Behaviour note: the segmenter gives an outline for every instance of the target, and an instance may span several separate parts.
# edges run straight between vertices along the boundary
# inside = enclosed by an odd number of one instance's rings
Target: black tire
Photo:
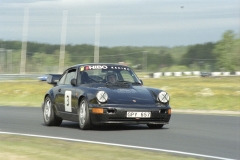
[[[91,128],[91,124],[89,112],[88,103],[86,99],[84,98],[83,98],[80,103],[78,112],[79,118],[79,125],[82,130],[87,130]]]
[[[48,126],[57,126],[61,125],[62,121],[62,119],[56,116],[54,112],[51,98],[48,95],[45,99],[43,109],[43,115],[44,123]]]
[[[160,129],[165,125],[163,124],[147,124],[147,126],[151,129]]]

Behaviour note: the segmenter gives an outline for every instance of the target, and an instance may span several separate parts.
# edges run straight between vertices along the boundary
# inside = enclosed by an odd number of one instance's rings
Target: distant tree
[[[234,38],[232,30],[225,34],[222,40],[218,42],[217,47],[215,43],[209,43],[186,46],[179,46],[170,48],[163,46],[141,46],[143,47],[129,46],[105,47],[103,46],[99,48],[99,62],[115,63],[124,62],[131,66],[137,66],[138,70],[146,69],[149,71],[159,71],[159,69],[164,68],[178,70],[183,66],[187,66],[191,70],[210,68],[212,69],[217,61],[218,68],[222,68],[236,70],[240,65],[239,46],[240,40]],[[43,71],[45,72],[52,71],[51,68],[58,70],[59,60],[59,53],[60,45],[47,44],[34,42],[28,42],[27,47],[27,62],[28,72]],[[65,66],[69,66],[81,63],[92,63],[94,60],[94,46],[87,44],[76,44],[78,45],[67,44],[65,47]],[[14,54],[19,53],[18,57],[21,53],[22,41],[6,41],[0,40],[0,48],[9,49],[13,50],[13,59],[19,71],[19,65],[22,58],[16,58]],[[176,66],[178,67],[171,68],[171,66]]]
[[[160,57],[163,65],[164,64],[167,66],[169,66],[173,64],[173,59],[171,55],[169,54],[162,54],[164,55],[160,55]]]
[[[217,66],[220,70],[233,71],[239,66],[240,57],[239,46],[239,39],[236,39],[235,36],[234,32],[230,30],[228,30],[223,34],[222,38],[216,45],[214,49],[214,54],[216,55],[217,59]]]
[[[210,43],[201,44],[197,44],[189,47],[189,48],[186,54],[183,55],[181,64],[190,67],[194,64],[198,64],[200,66],[200,70],[202,67],[203,69],[205,65],[215,65],[216,60],[216,56],[213,53],[214,46],[215,44],[208,42]]]
[[[22,46],[22,42],[18,41],[0,41],[0,48],[10,49],[15,50],[20,50]]]
[[[240,38],[236,39],[233,52],[233,60],[234,70],[236,71],[240,71]]]
[[[168,72],[169,71],[174,72],[178,72],[189,71],[188,67],[184,66],[179,66],[173,65],[173,66],[161,68],[161,70],[159,71],[164,72]]]
[[[170,48],[169,51],[170,55],[172,56],[174,65],[180,65],[182,60],[183,55],[187,53],[189,46],[175,46],[177,47]]]

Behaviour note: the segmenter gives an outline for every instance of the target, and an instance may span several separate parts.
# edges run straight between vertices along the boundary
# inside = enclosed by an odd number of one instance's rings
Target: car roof
[[[69,68],[73,68],[82,66],[95,65],[107,65],[116,66],[129,67],[121,64],[109,63],[86,63],[84,64],[77,64],[73,66],[69,67]]]

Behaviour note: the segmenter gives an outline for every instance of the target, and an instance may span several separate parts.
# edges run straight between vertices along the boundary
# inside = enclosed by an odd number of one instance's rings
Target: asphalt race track
[[[150,129],[145,125],[117,126],[107,126],[94,128],[93,130],[84,131],[79,129],[78,123],[63,121],[62,125],[58,127],[48,127],[44,125],[43,121],[41,108],[25,107],[0,107],[0,132],[9,132],[27,134],[50,136],[93,141],[127,145],[146,147],[192,153],[230,159],[240,159],[240,116],[201,115],[191,114],[181,114],[173,113],[169,124],[164,126],[162,129]]]

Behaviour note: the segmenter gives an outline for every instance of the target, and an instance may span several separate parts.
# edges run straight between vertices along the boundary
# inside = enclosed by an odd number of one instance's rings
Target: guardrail
[[[38,78],[39,77],[43,75],[44,74],[0,74],[0,80],[9,80],[24,79],[33,79],[37,80]]]

